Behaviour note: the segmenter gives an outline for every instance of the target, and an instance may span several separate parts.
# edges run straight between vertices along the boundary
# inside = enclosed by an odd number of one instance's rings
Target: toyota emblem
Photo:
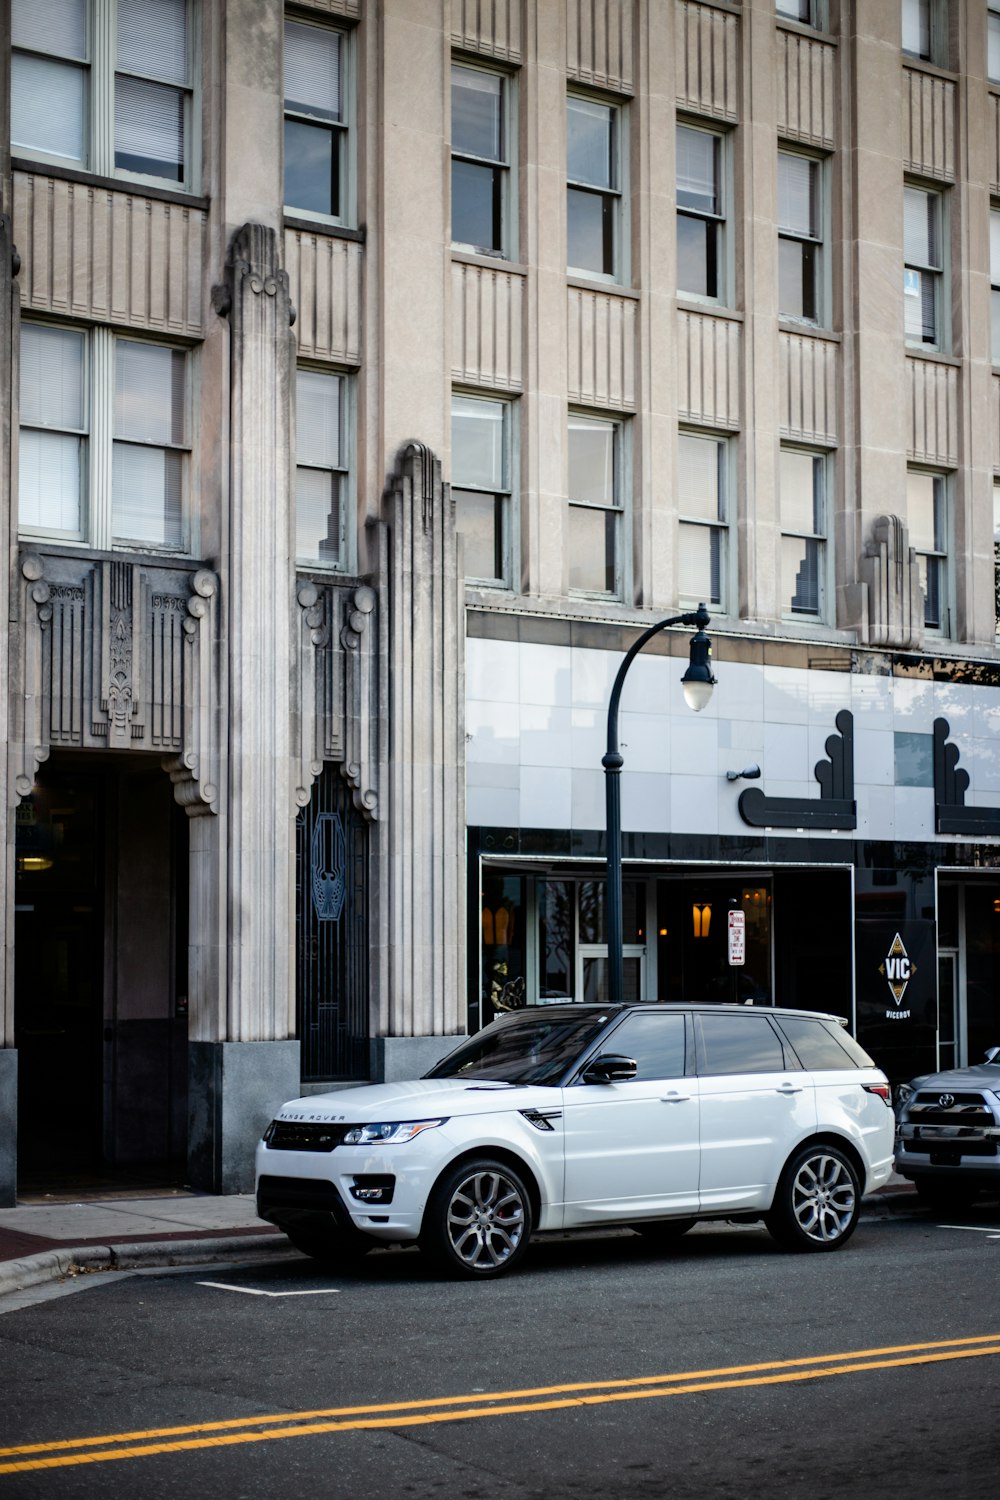
[[[950,1109],[955,1103],[955,1096],[949,1093],[946,1093],[939,1096],[938,1103],[941,1108]]]

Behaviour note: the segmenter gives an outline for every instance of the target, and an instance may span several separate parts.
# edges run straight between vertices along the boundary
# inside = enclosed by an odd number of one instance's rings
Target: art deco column
[[[2,985],[0,992],[0,1183],[0,1206],[13,1206],[16,1198],[17,1053],[14,1049],[14,941],[13,884],[15,819],[12,812],[19,799],[14,783],[12,768],[5,754],[2,763],[3,796],[0,802],[0,904],[5,929],[0,970]],[[0,507],[5,564],[0,582],[0,661],[4,667],[5,684],[17,681],[9,669],[11,648],[8,592],[15,535],[9,501],[11,493],[11,408],[9,399],[0,404],[0,493],[8,498]],[[12,325],[14,320],[16,291],[13,279],[18,265],[7,214],[0,216],[0,363],[4,369],[12,369]],[[10,705],[6,688],[0,694],[0,744],[10,744]]]

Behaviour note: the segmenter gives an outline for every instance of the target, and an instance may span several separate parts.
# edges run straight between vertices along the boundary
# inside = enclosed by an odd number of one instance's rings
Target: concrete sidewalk
[[[86,1271],[126,1269],[240,1259],[250,1260],[293,1252],[281,1232],[257,1218],[253,1195],[212,1196],[178,1190],[147,1197],[117,1197],[61,1202],[26,1203],[0,1211],[0,1294]]]
[[[78,1201],[26,1203],[0,1211],[0,1294],[88,1272],[238,1260],[272,1260],[280,1256],[297,1254],[281,1232],[257,1218],[253,1194],[216,1196],[175,1190],[148,1197],[119,1196]],[[913,1206],[913,1188],[895,1174],[886,1186],[864,1199],[863,1210],[866,1215],[884,1216]]]

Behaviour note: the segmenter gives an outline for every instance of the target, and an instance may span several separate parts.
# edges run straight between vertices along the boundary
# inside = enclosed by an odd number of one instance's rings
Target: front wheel
[[[789,1160],[780,1178],[771,1210],[765,1216],[765,1224],[776,1241],[787,1249],[802,1252],[832,1251],[841,1247],[855,1230],[860,1212],[860,1187],[856,1170],[845,1154],[832,1145],[818,1144],[804,1147]]]
[[[532,1211],[529,1193],[517,1173],[507,1164],[487,1158],[469,1160],[444,1176],[435,1187],[427,1204],[420,1240],[421,1249],[448,1275],[474,1279],[493,1278],[510,1270],[525,1252],[532,1228]]]

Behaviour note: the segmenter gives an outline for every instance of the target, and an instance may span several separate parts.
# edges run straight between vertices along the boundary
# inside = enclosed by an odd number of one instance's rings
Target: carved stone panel
[[[860,576],[867,589],[867,616],[866,643],[903,649],[917,647],[922,643],[923,623],[923,597],[915,551],[909,544],[907,528],[899,517],[886,515],[877,518],[860,564]]]
[[[379,816],[378,777],[379,737],[379,618],[376,592],[366,585],[301,580],[296,594],[299,611],[299,707],[297,722],[299,737],[299,775],[294,797],[299,807],[308,804],[312,785],[326,762],[339,763],[358,809],[373,821]]]
[[[21,675],[20,716],[13,738],[16,757],[15,789],[18,796],[29,794],[38,767],[53,747],[136,749],[160,753],[175,785],[175,796],[191,815],[214,811],[217,792],[217,692],[214,650],[217,579],[209,570],[187,570],[146,560],[68,556],[22,552],[20,562]]]

